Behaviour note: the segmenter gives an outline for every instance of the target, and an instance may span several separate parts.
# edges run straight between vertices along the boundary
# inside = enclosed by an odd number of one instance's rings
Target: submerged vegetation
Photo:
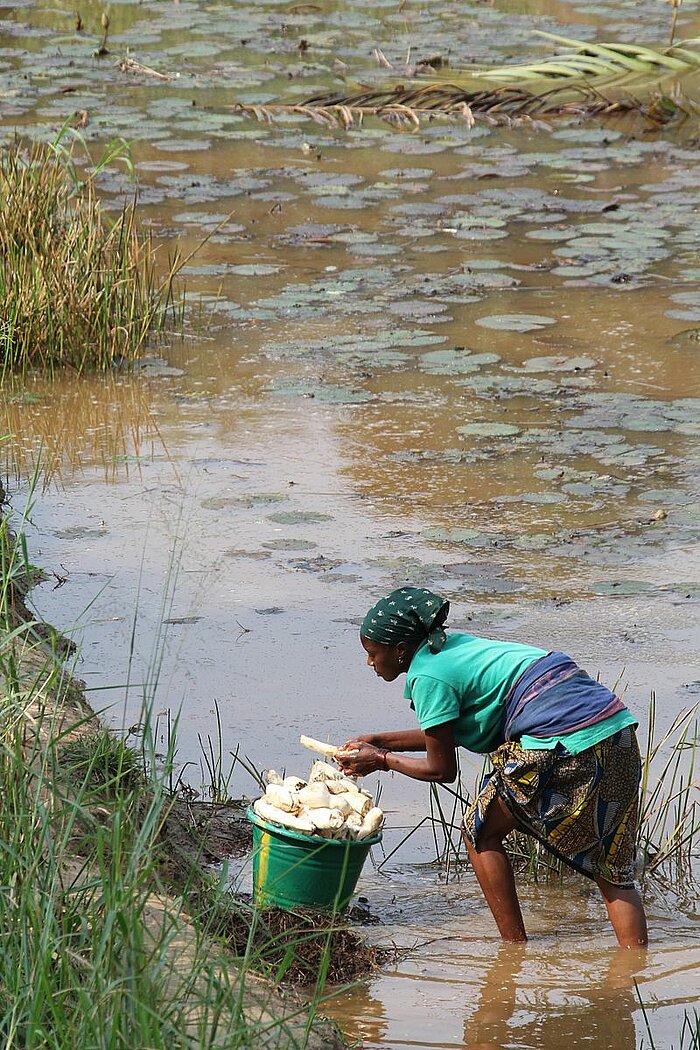
[[[26,147],[16,143],[0,152],[0,358],[3,372],[67,367],[81,373],[85,368],[103,370],[132,363],[149,340],[180,318],[172,284],[181,264],[176,257],[160,275],[151,235],[140,227],[136,211],[136,197],[124,203],[116,217],[110,217],[96,192],[95,177],[104,165],[118,158],[121,147],[108,147],[102,160],[80,178],[71,151],[63,147],[60,136],[52,145],[36,144]]]

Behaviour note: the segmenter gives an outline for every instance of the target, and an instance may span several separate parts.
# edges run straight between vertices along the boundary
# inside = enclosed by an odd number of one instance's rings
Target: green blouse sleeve
[[[424,730],[446,723],[455,721],[460,715],[460,702],[455,690],[445,682],[423,675],[417,675],[411,684],[410,691],[411,705],[415,711],[420,728]]]

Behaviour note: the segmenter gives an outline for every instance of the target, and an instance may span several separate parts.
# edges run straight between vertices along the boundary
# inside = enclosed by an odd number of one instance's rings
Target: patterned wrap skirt
[[[498,797],[512,814],[521,830],[535,837],[553,854],[590,879],[599,876],[620,887],[631,887],[633,883],[641,762],[634,727],[630,726],[576,755],[570,755],[561,744],[552,750],[525,750],[515,741],[504,742],[491,757],[494,770],[485,777],[478,795],[465,814],[464,827],[467,837],[477,848],[490,804]]]

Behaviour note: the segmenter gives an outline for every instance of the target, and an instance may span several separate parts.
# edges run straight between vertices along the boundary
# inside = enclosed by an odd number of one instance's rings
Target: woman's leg
[[[503,845],[503,838],[518,825],[500,798],[495,798],[488,807],[485,823],[479,834],[478,846],[474,846],[463,832],[463,836],[471,863],[503,941],[520,942],[526,941],[527,937],[516,891],[512,866]]]
[[[648,941],[646,918],[640,895],[636,889],[619,887],[597,875],[596,881],[600,889],[607,909],[608,915],[620,946],[628,948],[636,948],[647,945]]]

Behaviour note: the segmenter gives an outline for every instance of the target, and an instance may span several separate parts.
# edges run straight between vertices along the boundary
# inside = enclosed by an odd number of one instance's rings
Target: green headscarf
[[[380,644],[395,645],[402,641],[420,643],[427,638],[431,653],[439,652],[445,644],[446,635],[442,627],[448,615],[450,603],[438,595],[426,589],[404,587],[394,591],[374,605],[368,612],[363,621],[360,632],[361,636]]]

